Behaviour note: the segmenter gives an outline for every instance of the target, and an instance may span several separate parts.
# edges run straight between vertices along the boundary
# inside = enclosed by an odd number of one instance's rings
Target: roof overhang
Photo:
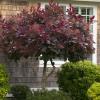
[[[85,1],[90,2],[100,2],[100,0],[72,0],[75,1],[84,1],[87,2]]]
[[[93,3],[91,2],[96,3],[100,3],[100,0],[55,0],[53,1],[62,2],[88,2]],[[48,2],[50,0],[38,0],[38,2]],[[29,2],[37,2],[37,0],[26,0]]]

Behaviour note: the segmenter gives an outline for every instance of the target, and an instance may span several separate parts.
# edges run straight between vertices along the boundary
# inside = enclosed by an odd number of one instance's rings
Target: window
[[[82,15],[86,20],[86,22],[89,22],[91,16],[93,16],[93,8],[91,7],[76,7],[76,13]],[[91,24],[90,27],[90,33],[93,33],[93,24]],[[92,61],[92,55],[89,55],[87,59]]]
[[[85,18],[88,23],[89,21],[91,16],[93,16],[93,8],[91,7],[76,7],[76,13],[81,15]],[[91,24],[90,28],[90,32],[93,33],[93,24]]]

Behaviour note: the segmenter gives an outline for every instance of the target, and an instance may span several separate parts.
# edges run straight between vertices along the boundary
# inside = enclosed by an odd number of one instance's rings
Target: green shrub
[[[88,89],[87,93],[90,99],[91,98],[93,100],[100,100],[100,83],[96,82],[95,83],[91,85],[92,86]]]
[[[11,92],[16,100],[33,100],[32,97],[32,93],[28,86],[20,85],[16,85],[11,87]]]
[[[88,100],[87,91],[88,89],[95,81],[100,82],[100,68],[88,61],[81,61],[77,62],[71,63],[73,62],[71,62],[63,64],[60,71],[58,73],[58,80],[59,88],[64,91],[68,93],[72,98],[72,100]]]
[[[39,91],[34,91],[34,93],[33,100],[70,100],[67,95],[67,94],[64,93],[60,91],[53,90],[49,91],[45,90],[37,90]]]
[[[8,79],[9,81],[8,75],[5,68],[5,65],[0,64],[0,100],[4,100],[5,97],[8,92],[9,88],[9,82]]]

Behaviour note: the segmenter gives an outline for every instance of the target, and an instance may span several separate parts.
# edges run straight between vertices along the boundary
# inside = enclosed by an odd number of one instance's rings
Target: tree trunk
[[[47,60],[44,60],[43,72],[41,85],[42,89],[45,89],[46,88],[47,80],[54,72],[55,70],[55,65],[53,61],[52,60],[51,58],[50,61],[53,68],[47,75],[46,73],[47,69],[46,71],[47,67]]]
[[[45,89],[46,87],[46,81],[47,83],[46,74],[47,64],[47,60],[44,60],[43,72],[41,85],[42,89]]]

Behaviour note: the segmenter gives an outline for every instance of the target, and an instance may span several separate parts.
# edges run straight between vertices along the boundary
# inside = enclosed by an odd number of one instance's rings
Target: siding
[[[10,2],[0,2],[0,13],[5,17],[12,15],[14,15],[18,13],[23,9],[25,8],[25,6],[22,2],[20,5],[16,3],[13,3],[13,4]]]
[[[97,24],[97,30],[98,28],[97,33],[97,64],[100,64],[100,5],[98,5],[97,12],[97,20],[98,18],[97,22],[98,26]]]

